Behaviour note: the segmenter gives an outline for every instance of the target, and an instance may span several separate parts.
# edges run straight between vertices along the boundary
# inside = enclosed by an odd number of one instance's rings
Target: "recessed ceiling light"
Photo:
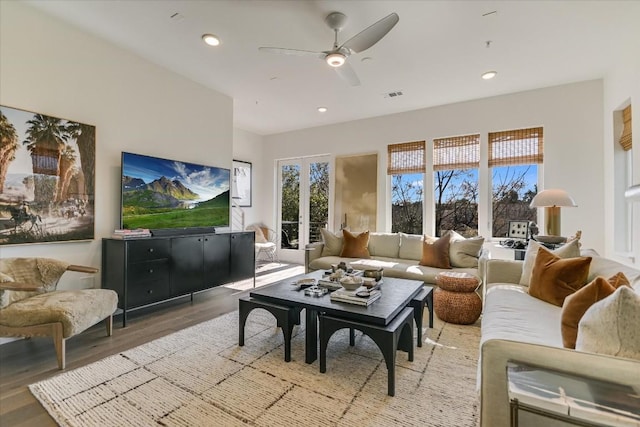
[[[488,71],[484,73],[483,72],[482,77],[481,75],[482,79],[488,80],[494,78],[497,74],[497,72],[495,71]]]
[[[203,41],[207,44],[211,46],[217,46],[221,43],[218,37],[212,34],[203,34],[202,37]]]
[[[318,106],[317,111],[321,113],[327,112],[328,109],[325,107],[319,107]]]

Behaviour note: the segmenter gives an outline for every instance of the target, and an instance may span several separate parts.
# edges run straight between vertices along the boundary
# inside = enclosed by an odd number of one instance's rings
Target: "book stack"
[[[348,291],[342,288],[331,293],[330,297],[331,301],[343,302],[358,305],[367,306],[377,300],[381,297],[381,292],[377,290],[370,291],[368,297],[361,297],[356,295],[355,293],[365,289],[363,287],[356,291]]]
[[[139,228],[135,229],[115,229],[112,235],[112,238],[119,239],[133,239],[140,238],[151,237],[152,235],[149,229]]]

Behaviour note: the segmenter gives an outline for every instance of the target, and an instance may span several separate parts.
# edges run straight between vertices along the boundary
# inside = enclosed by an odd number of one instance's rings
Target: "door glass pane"
[[[300,199],[300,165],[283,165],[281,168],[281,180],[282,184],[281,193],[281,223],[282,229],[280,243],[280,248],[285,249],[298,249],[299,231]]]
[[[329,196],[329,162],[312,162],[309,166],[309,217],[308,238],[307,242],[311,243],[321,241],[320,229],[326,227],[328,222]]]

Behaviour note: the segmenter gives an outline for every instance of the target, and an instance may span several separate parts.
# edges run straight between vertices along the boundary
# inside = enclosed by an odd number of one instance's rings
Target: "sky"
[[[537,165],[522,165],[520,166],[515,166],[494,168],[492,172],[494,181],[498,182],[505,178],[506,180],[507,168],[510,177],[514,175],[518,176],[528,168],[529,169],[524,176],[527,184],[525,188],[520,195],[521,197],[526,191],[534,189],[537,182]],[[402,181],[407,183],[412,182],[417,185],[422,186],[423,174],[406,174],[402,176]],[[470,171],[471,177],[469,178],[477,180],[478,178],[478,169],[474,169]],[[462,178],[457,180],[451,181],[458,186],[462,182]],[[398,200],[395,199],[391,201],[394,203]],[[418,201],[418,199],[412,201]]]
[[[178,180],[185,186],[200,196],[200,200],[209,200],[230,189],[230,171],[226,169],[206,166],[130,153],[123,153],[123,175],[142,179],[145,183],[149,183],[164,176],[170,180]]]

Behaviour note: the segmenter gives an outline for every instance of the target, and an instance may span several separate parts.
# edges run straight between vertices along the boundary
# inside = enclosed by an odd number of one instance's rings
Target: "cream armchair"
[[[103,289],[89,289],[60,291],[56,290],[59,279],[67,270],[92,274],[98,272],[96,268],[69,264],[58,260],[47,258],[0,258],[0,337],[53,337],[59,368],[65,369],[65,340],[104,320],[108,336],[112,335],[112,316],[116,309],[118,297],[115,291]]]
[[[246,227],[246,231],[255,231],[255,254],[256,266],[262,261],[265,262],[279,262],[277,251],[278,245],[277,233],[273,230],[261,224],[253,224]]]

